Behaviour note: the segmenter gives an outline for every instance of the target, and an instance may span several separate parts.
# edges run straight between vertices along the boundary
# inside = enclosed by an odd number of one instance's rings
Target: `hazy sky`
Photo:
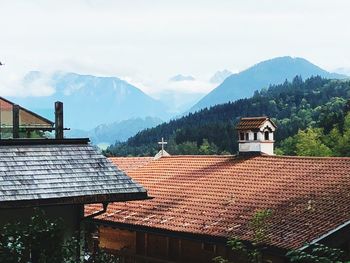
[[[47,72],[59,70],[108,76],[118,76],[128,80],[147,92],[156,93],[165,89],[176,89],[191,92],[206,92],[214,87],[206,81],[218,70],[227,69],[234,71],[239,71],[260,61],[274,57],[287,55],[303,57],[330,71],[341,67],[350,68],[350,0],[331,0],[327,1],[317,0],[213,0],[209,1],[199,0],[158,0],[139,1],[127,0],[123,1],[93,0],[22,0],[0,0],[0,60],[6,65],[0,68],[0,91],[1,95],[16,94],[27,94],[44,95],[50,91],[48,86],[36,87],[29,91],[21,88],[19,81],[25,73],[31,70],[38,70]],[[181,83],[169,83],[168,78],[180,73],[186,75],[192,75],[197,81]]]

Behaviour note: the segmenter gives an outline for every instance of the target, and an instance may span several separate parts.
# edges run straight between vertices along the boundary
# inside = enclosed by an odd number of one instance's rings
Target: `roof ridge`
[[[335,159],[346,160],[350,160],[350,157],[346,157],[332,156],[300,156],[282,155],[261,155],[261,157],[269,157],[282,158],[299,159]]]
[[[136,156],[138,157],[132,156],[112,156],[107,158],[111,159],[115,159],[119,158],[117,159],[126,158],[154,158],[150,156]]]
[[[260,116],[258,117],[242,117],[241,120],[258,119],[269,119],[269,117],[265,116]]]
[[[194,158],[222,158],[237,157],[237,155],[173,155],[169,156],[164,156],[160,158],[181,158],[185,157]]]
[[[236,155],[231,154],[233,155],[179,155],[163,156],[159,159],[166,158],[170,158],[174,159],[179,158],[224,158],[245,157],[258,157],[271,158],[292,159],[321,159],[350,160],[350,157],[329,156],[302,156],[282,155],[273,155],[263,154],[255,156],[244,156]],[[110,159],[124,159],[133,158],[148,159],[152,159],[154,158],[150,156],[136,157],[129,156],[127,157],[120,157],[116,156],[114,157],[107,157]]]

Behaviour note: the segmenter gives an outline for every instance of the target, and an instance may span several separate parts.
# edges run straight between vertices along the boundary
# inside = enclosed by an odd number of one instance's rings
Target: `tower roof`
[[[269,121],[275,128],[277,127],[273,121],[269,118],[265,116],[266,117],[251,117],[241,118],[236,128],[238,130],[243,130],[258,129],[267,121]]]

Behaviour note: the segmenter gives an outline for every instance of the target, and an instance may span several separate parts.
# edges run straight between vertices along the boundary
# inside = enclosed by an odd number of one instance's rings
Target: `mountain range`
[[[167,140],[167,151],[171,154],[223,154],[234,153],[238,150],[236,125],[241,117],[266,116],[272,117],[278,128],[274,138],[276,142],[276,146],[280,146],[282,141],[297,134],[299,130],[304,130],[308,128],[321,128],[321,131],[330,132],[336,124],[342,127],[341,123],[344,119],[345,114],[350,111],[350,80],[340,80],[326,79],[319,76],[309,78],[303,81],[300,76],[296,76],[291,82],[287,82],[277,85],[271,85],[268,89],[256,92],[252,97],[214,106],[208,109],[204,109],[188,115],[140,132],[123,143],[118,143],[108,148],[107,152],[112,155],[123,156],[152,156],[157,153],[158,149],[157,141],[163,137]],[[291,150],[290,141],[286,141],[284,149]],[[332,139],[328,138],[328,143],[332,146]],[[309,140],[314,141],[316,137],[310,136]],[[342,145],[349,146],[348,140]],[[311,143],[322,144],[319,140]],[[346,155],[350,154],[347,149]]]
[[[88,137],[93,143],[99,145],[102,149],[104,145],[109,145],[117,141],[126,141],[130,137],[135,135],[140,131],[145,129],[154,127],[164,122],[158,118],[147,117],[145,118],[134,118],[122,121],[110,123],[111,124],[102,124],[93,129],[89,130],[89,131],[73,129],[66,132],[66,136],[71,138],[75,138]]]
[[[73,129],[90,130],[102,124],[107,124],[128,119],[152,117],[166,120],[172,115],[167,112],[167,107],[159,101],[149,96],[136,87],[116,77],[101,77],[89,75],[82,75],[74,73],[64,73],[60,72],[54,74],[48,78],[48,84],[52,86],[55,91],[51,96],[39,97],[18,97],[9,99],[40,114],[53,120],[53,108],[54,102],[59,100],[64,102],[65,126]],[[23,81],[23,86],[31,85],[45,77],[43,73],[35,71],[28,74]]]
[[[179,75],[176,75],[170,78],[169,81],[176,81],[174,82],[183,81],[194,81],[195,79],[195,78],[189,75],[187,76],[181,74],[177,74]]]
[[[331,79],[340,79],[348,77],[342,74],[331,73],[302,58],[293,58],[288,56],[275,58],[261,62],[241,72],[233,74],[227,70],[219,71],[210,79],[210,83],[219,82],[218,86],[207,94],[190,93],[192,76],[177,75],[173,77],[171,81],[179,81],[186,80],[189,93],[184,93],[179,90],[163,91],[158,94],[159,100],[148,95],[133,85],[117,77],[104,77],[66,72],[58,72],[49,75],[36,71],[29,72],[24,78],[22,83],[25,88],[31,85],[49,85],[54,92],[50,96],[34,97],[16,97],[8,99],[52,120],[54,119],[53,104],[58,100],[64,102],[65,126],[73,130],[67,134],[75,137],[88,136],[96,143],[112,143],[117,140],[122,142],[142,129],[153,127],[162,121],[166,121],[179,115],[183,112],[193,112],[208,107],[252,96],[254,92],[273,85],[282,83],[286,80],[291,80],[297,75],[306,78],[315,75]]]
[[[335,73],[331,73],[321,68],[302,58],[293,58],[289,56],[279,57],[261,62],[243,71],[229,76],[216,88],[210,92],[191,108],[190,111],[193,112],[208,107],[252,96],[256,90],[260,90],[263,88],[267,88],[271,85],[283,83],[286,80],[292,80],[297,75],[301,76],[304,79],[313,76],[319,76],[331,79],[342,79],[348,77],[344,75]]]

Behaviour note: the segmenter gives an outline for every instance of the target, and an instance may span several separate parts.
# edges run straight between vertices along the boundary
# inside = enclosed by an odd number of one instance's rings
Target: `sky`
[[[350,23],[350,1],[346,0],[209,0],[130,0],[126,1],[110,0],[56,0],[0,0],[0,59],[5,65],[0,68],[0,93],[4,96],[8,95],[21,96],[46,96],[55,91],[45,82],[27,89],[21,86],[21,80],[28,71],[37,70],[49,73],[57,70],[102,76],[116,76],[124,79],[135,85],[147,93],[155,96],[167,90],[174,90],[186,93],[207,93],[216,86],[208,81],[216,71],[226,69],[234,72],[238,72],[261,61],[275,57],[288,55],[296,57],[303,57],[323,68],[332,71],[340,68],[350,71],[350,31],[348,27]],[[195,81],[172,82],[168,80],[176,74],[190,75],[194,77]]]

